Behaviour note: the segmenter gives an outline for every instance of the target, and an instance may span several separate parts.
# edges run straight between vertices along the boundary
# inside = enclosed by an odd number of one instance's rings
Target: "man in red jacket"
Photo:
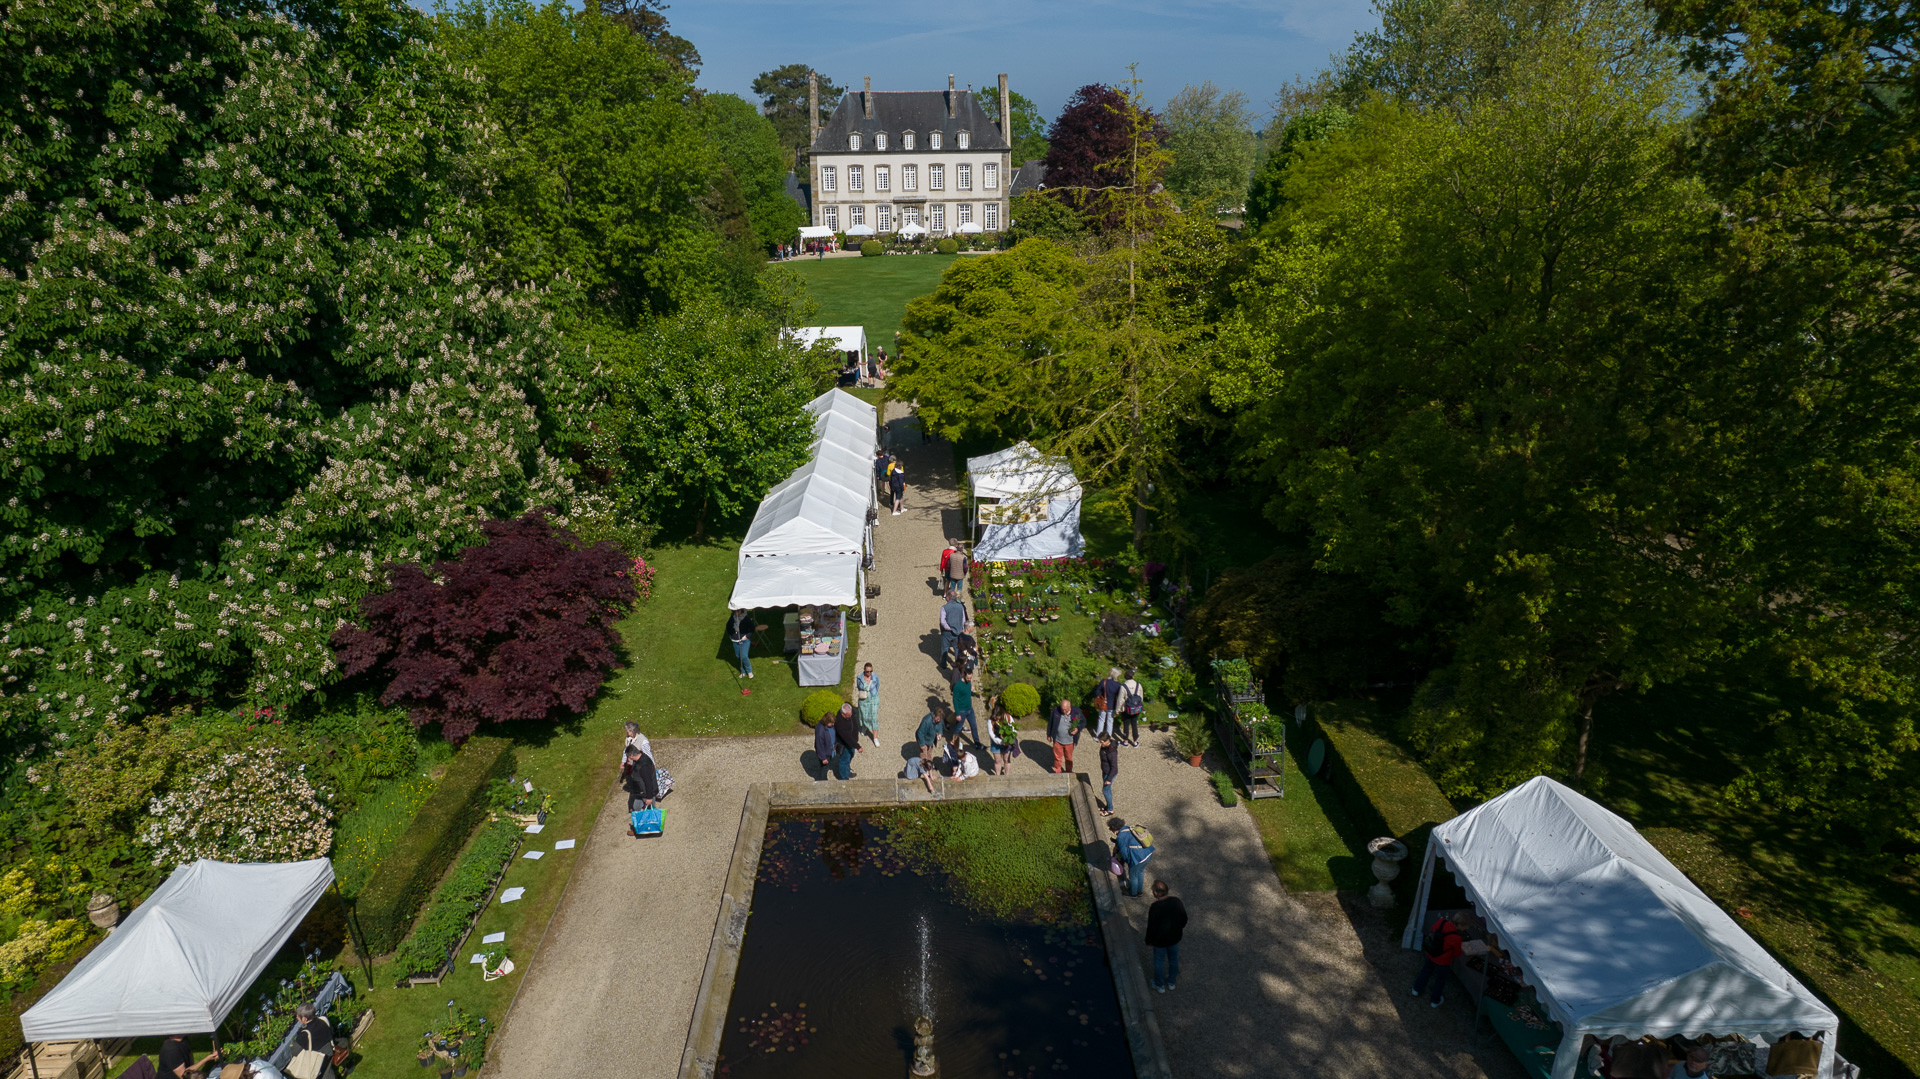
[[[1443,991],[1453,963],[1462,955],[1462,936],[1460,931],[1449,919],[1437,917],[1428,927],[1422,941],[1423,961],[1422,968],[1409,994],[1418,998],[1431,979],[1430,1007],[1437,1008],[1443,1003]]]

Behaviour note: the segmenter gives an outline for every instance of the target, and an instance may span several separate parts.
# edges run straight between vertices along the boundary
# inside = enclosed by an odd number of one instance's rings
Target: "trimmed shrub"
[[[1034,687],[1026,683],[1022,682],[1009,685],[1000,699],[1008,714],[1016,718],[1024,718],[1032,715],[1040,707],[1040,695]]]
[[[800,707],[800,714],[802,721],[810,725],[815,725],[824,717],[837,713],[844,700],[837,692],[822,689],[809,694],[803,701]]]
[[[876,240],[866,240],[860,246],[860,252],[863,257],[870,257],[883,255],[885,250],[884,246]]]
[[[416,915],[435,884],[464,845],[486,811],[486,794],[489,783],[512,773],[514,764],[511,743],[499,737],[470,737],[449,765],[445,776],[356,899],[355,909],[370,950],[376,954],[390,953],[405,939]]]
[[[935,246],[938,253],[947,255],[956,254],[959,249],[957,241],[949,237],[938,240]]]
[[[1412,857],[1423,857],[1430,829],[1457,814],[1430,776],[1413,757],[1377,733],[1360,718],[1331,714],[1330,708],[1315,708],[1314,723],[1328,744],[1328,777],[1340,800],[1367,837],[1390,836],[1407,844]],[[1404,899],[1417,882],[1419,873],[1402,873],[1395,886]]]
[[[409,937],[396,951],[395,962],[404,974],[431,974],[447,961],[473,921],[476,912],[517,849],[522,835],[521,825],[511,820],[500,820],[482,831],[434,895],[434,900]]]

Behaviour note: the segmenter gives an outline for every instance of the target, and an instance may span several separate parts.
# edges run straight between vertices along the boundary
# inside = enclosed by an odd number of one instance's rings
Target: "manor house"
[[[870,76],[861,92],[847,92],[826,124],[813,131],[810,159],[812,224],[859,235],[893,233],[912,223],[935,235],[1000,231],[1008,219],[1007,195],[1013,178],[1010,137],[1005,129],[1010,113],[1007,75],[999,75],[999,125],[991,121],[971,90],[956,90],[951,74],[947,91],[872,91]],[[810,117],[818,117],[818,83],[810,79]]]

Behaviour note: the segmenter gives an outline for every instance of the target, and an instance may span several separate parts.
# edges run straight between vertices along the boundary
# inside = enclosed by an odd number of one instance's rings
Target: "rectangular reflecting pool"
[[[913,1057],[913,1021],[922,1014],[932,1018],[935,1053],[943,1079],[1082,1076],[1116,1079],[1136,1074],[1087,880],[1084,858],[1066,798],[936,804],[859,812],[774,812],[768,821],[716,1073],[729,1079],[835,1079],[906,1076]]]

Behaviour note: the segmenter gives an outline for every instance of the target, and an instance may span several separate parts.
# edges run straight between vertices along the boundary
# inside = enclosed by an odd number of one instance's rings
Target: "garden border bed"
[[[1110,852],[1098,826],[1090,779],[1081,773],[1069,775],[999,777],[961,784],[943,783],[931,795],[920,780],[854,780],[825,784],[794,781],[751,784],[744,799],[740,825],[679,1071],[680,1079],[713,1079],[739,964],[768,817],[773,811],[805,807],[859,809],[951,801],[1067,797],[1083,848],[1087,872],[1138,1079],[1172,1079],[1171,1067],[1152,1006],[1139,940],[1127,921],[1117,883],[1107,868]]]

